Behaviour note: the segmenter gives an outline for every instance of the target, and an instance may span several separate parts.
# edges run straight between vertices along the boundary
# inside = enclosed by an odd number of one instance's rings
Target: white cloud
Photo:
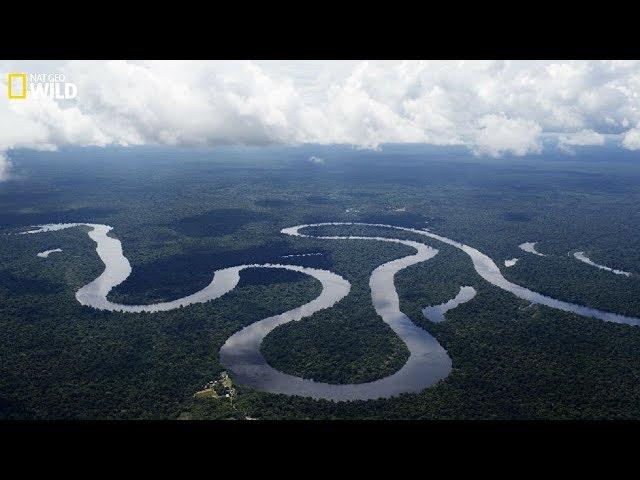
[[[567,145],[577,146],[581,146],[600,145],[604,144],[605,137],[601,134],[592,130],[582,130],[577,132],[563,135],[560,135],[559,138],[560,143]]]
[[[640,150],[640,124],[636,128],[628,130],[624,135],[622,145],[623,143],[624,148],[631,150]]]
[[[88,112],[83,112],[80,106],[64,106],[50,98],[28,99],[22,100],[12,100],[0,102],[0,150],[15,148],[51,149],[61,145],[94,145],[103,146],[114,141],[105,135],[93,116]],[[6,88],[6,81],[1,88]]]
[[[536,122],[522,119],[510,119],[503,115],[489,114],[479,119],[474,136],[473,150],[477,155],[486,154],[496,157],[501,157],[505,152],[520,156],[541,151],[542,146],[539,140],[542,129]]]
[[[325,160],[322,158],[316,156],[312,156],[307,160],[310,162],[317,165],[323,165],[325,164]]]
[[[629,126],[640,124],[640,61],[413,61],[331,62],[165,61],[95,61],[49,62],[0,62],[0,82],[6,82],[6,72],[25,71],[29,73],[60,72],[78,86],[78,99],[64,103],[48,99],[32,99],[0,102],[0,152],[22,147],[45,149],[66,145],[133,145],[212,146],[224,144],[252,144],[348,143],[361,148],[378,148],[381,144],[414,142],[442,145],[465,145],[478,155],[521,155],[540,152],[540,133],[559,134],[559,148],[569,149],[574,145],[599,144],[603,134],[624,134],[623,147],[636,148],[637,128],[629,130]],[[6,159],[2,164],[6,176]]]
[[[568,134],[560,135],[558,139],[558,148],[563,151],[570,154],[575,154],[575,150],[570,147],[575,146],[584,146],[603,145],[605,141],[605,136],[592,130],[585,130],[587,129]]]

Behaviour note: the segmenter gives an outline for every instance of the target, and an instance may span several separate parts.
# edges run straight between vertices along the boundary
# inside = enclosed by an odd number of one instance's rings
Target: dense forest
[[[72,149],[55,152],[12,151],[15,176],[0,185],[0,418],[261,418],[640,418],[640,330],[531,305],[487,283],[476,274],[468,257],[453,247],[410,234],[367,227],[322,227],[314,233],[378,235],[417,239],[440,250],[434,258],[401,271],[395,278],[403,312],[445,346],[453,361],[453,374],[426,391],[384,400],[339,403],[263,393],[238,386],[235,398],[194,398],[194,393],[224,372],[217,353],[226,339],[244,326],[312,300],[321,291],[319,282],[302,274],[254,269],[243,272],[237,289],[214,301],[164,313],[130,314],[97,311],[77,304],[74,292],[103,271],[93,243],[80,228],[38,235],[14,235],[32,224],[55,222],[90,222],[111,224],[133,268],[131,276],[109,294],[112,300],[127,303],[147,303],[173,299],[195,292],[209,283],[214,269],[245,263],[279,262],[329,269],[351,281],[352,293],[332,308],[274,330],[263,342],[262,353],[272,366],[287,373],[332,383],[365,382],[384,377],[401,367],[409,354],[404,344],[376,314],[371,304],[368,280],[374,267],[413,252],[407,246],[368,241],[327,241],[283,236],[279,229],[302,223],[329,221],[359,221],[425,227],[479,249],[501,266],[504,259],[518,257],[516,266],[501,269],[508,279],[553,297],[624,314],[640,316],[640,165],[631,153],[615,153],[605,147],[585,149],[573,157],[553,155],[503,160],[482,160],[456,148],[383,146],[379,152],[309,146],[296,148],[224,148],[200,151],[173,149]],[[451,299],[461,285],[472,285],[479,293],[473,300],[447,313],[445,322],[433,325],[422,317],[421,308]],[[569,253],[581,249],[594,261],[633,273],[629,279],[579,263]],[[533,240],[546,257],[526,254],[517,245]],[[55,248],[64,250],[43,260],[35,253]],[[312,154],[326,159],[323,165],[306,161]],[[306,253],[322,253],[314,256],[282,257]]]

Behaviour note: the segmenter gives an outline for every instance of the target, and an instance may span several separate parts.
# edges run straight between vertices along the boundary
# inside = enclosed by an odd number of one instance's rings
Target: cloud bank
[[[381,143],[425,143],[437,145],[464,145],[477,155],[499,156],[534,154],[541,151],[540,135],[547,133],[558,134],[558,147],[568,152],[572,146],[602,144],[605,134],[618,134],[624,148],[640,150],[640,61],[555,61],[301,62],[85,61],[65,62],[0,62],[2,89],[6,88],[6,72],[61,72],[79,88],[76,100],[29,99],[16,101],[4,98],[0,103],[0,152],[22,147],[52,150],[62,145],[125,145],[213,146],[235,144],[255,145],[315,143],[322,144],[351,144],[361,148],[377,149]],[[7,154],[0,157],[0,176],[7,176]]]
[[[628,131],[624,136],[623,140],[623,144],[624,148],[631,150],[640,150],[640,125],[637,127]]]
[[[500,157],[505,153],[510,153],[521,156],[530,153],[537,153],[541,151],[542,146],[538,139],[543,129],[536,122],[519,118],[510,119],[503,114],[498,115],[490,114],[482,117],[478,120],[472,147],[476,154],[486,154],[496,157]]]
[[[571,154],[575,154],[575,150],[571,146],[582,146],[603,145],[605,141],[605,136],[592,130],[586,130],[586,129],[577,132],[563,135],[560,135],[558,141],[558,148],[567,153]]]

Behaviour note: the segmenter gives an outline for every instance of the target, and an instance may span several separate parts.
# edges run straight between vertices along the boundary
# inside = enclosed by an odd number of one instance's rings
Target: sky
[[[613,136],[620,149],[640,150],[640,62],[636,61],[119,61],[0,61],[0,87],[6,92],[8,72],[61,73],[78,87],[75,100],[53,100],[49,98],[8,99],[3,93],[0,103],[0,180],[11,177],[11,150],[18,148],[53,150],[63,146],[124,146],[147,145],[186,146],[250,145],[349,144],[361,149],[377,149],[384,143],[420,143],[436,145],[463,145],[479,157],[506,158],[542,153],[542,136],[555,135],[559,151],[572,156],[577,146],[602,145],[606,135]]]

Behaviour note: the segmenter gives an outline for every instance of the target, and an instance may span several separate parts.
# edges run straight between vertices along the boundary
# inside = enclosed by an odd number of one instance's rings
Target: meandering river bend
[[[100,224],[84,223],[48,224],[22,233],[33,234],[83,226],[90,227],[88,235],[96,244],[96,250],[105,267],[102,274],[76,292],[76,299],[83,305],[101,310],[120,311],[133,313],[166,311],[216,299],[233,290],[238,284],[241,270],[252,268],[274,268],[295,271],[312,276],[322,283],[322,291],[317,298],[306,304],[283,313],[260,320],[238,331],[227,340],[220,350],[220,362],[232,372],[233,380],[240,384],[268,392],[307,396],[338,401],[375,399],[424,390],[447,376],[451,370],[451,360],[446,351],[433,336],[413,323],[399,308],[399,300],[394,283],[395,274],[408,266],[429,260],[439,251],[421,242],[385,237],[350,236],[315,236],[303,234],[300,230],[312,227],[350,225],[378,227],[411,232],[454,246],[469,255],[478,274],[487,281],[521,298],[554,308],[608,321],[636,325],[640,324],[640,318],[629,317],[553,299],[506,280],[493,260],[474,248],[425,230],[381,224],[346,222],[326,222],[283,228],[282,233],[287,235],[337,241],[378,241],[404,244],[415,249],[416,253],[380,265],[372,272],[369,282],[373,306],[382,319],[405,343],[410,353],[409,358],[400,370],[384,378],[369,383],[336,385],[301,378],[281,372],[268,365],[260,351],[260,345],[267,334],[279,325],[309,317],[318,311],[333,306],[350,292],[350,285],[347,280],[330,271],[293,265],[275,264],[250,264],[230,267],[214,271],[211,283],[199,291],[176,300],[146,305],[127,305],[110,302],[107,297],[112,288],[122,283],[131,274],[131,266],[124,254],[119,240],[108,235],[112,227]],[[473,298],[470,287],[465,287],[456,298],[433,308],[440,313],[436,321],[443,321],[445,311]]]

